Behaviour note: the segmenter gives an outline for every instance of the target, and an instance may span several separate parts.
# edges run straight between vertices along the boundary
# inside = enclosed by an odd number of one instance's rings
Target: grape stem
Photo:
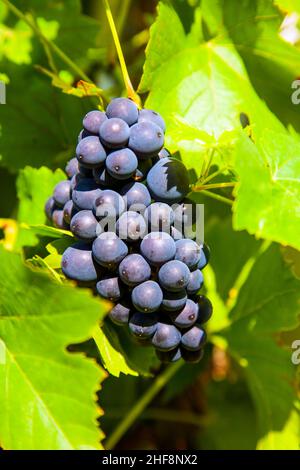
[[[201,193],[202,194],[206,196],[224,203],[232,206],[234,201],[228,198],[227,198],[215,193],[208,190],[202,190]]]
[[[30,27],[40,40],[44,46],[48,47],[51,50],[67,65],[69,66],[72,71],[82,79],[90,83],[93,83],[90,79],[81,68],[68,57],[55,43],[44,36],[39,27],[32,21],[20,10],[13,4],[8,0],[2,0],[13,14],[26,23]]]
[[[125,85],[127,92],[128,98],[132,99],[140,108],[141,102],[140,98],[134,89],[130,79],[125,60],[119,38],[118,34],[112,13],[108,0],[103,0],[105,10],[107,18],[111,31],[115,45],[120,65]]]
[[[192,188],[194,192],[196,192],[208,189],[217,189],[231,187],[235,187],[236,183],[234,182],[226,182],[222,183],[218,183],[210,184],[203,185],[205,184],[200,185],[196,185]]]
[[[221,174],[229,168],[226,167],[224,167],[214,172],[205,178],[201,181],[200,179],[200,181],[203,185],[215,178],[217,176]]]
[[[106,449],[109,450],[113,449],[120,440],[125,434],[138,417],[143,413],[146,408],[153,399],[161,390],[182,366],[185,363],[181,360],[167,367],[155,380],[152,384],[137,402],[131,409],[124,417],[107,440],[105,444]]]

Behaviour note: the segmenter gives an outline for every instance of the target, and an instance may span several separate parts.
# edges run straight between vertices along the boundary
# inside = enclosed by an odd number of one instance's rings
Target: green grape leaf
[[[281,448],[281,440],[286,441],[286,428],[295,411],[294,405],[296,394],[293,385],[296,369],[291,360],[291,351],[283,348],[276,344],[276,334],[293,329],[299,322],[299,281],[293,277],[282,258],[280,248],[274,244],[262,253],[253,266],[246,283],[242,286],[236,304],[231,313],[231,326],[222,333],[228,343],[229,352],[233,355],[244,368],[244,372],[257,410],[260,437],[264,447],[273,448]],[[295,440],[300,436],[293,436],[288,448],[295,448]]]
[[[66,347],[70,344],[81,343],[91,337],[98,322],[103,319],[106,312],[106,304],[92,297],[89,291],[76,289],[53,282],[49,277],[30,270],[24,266],[20,256],[0,249],[1,268],[0,276],[0,445],[6,449],[53,449],[98,449],[100,439],[104,437],[97,427],[98,410],[95,402],[100,383],[105,377],[105,372],[92,361],[79,354],[66,352]]]
[[[298,210],[300,199],[300,143],[289,135],[266,130],[264,136],[259,139],[256,146],[243,134],[237,142],[234,151],[235,165],[240,181],[235,192],[236,198],[233,208],[233,225],[236,230],[246,229],[250,233],[263,238],[276,241],[285,245],[288,244],[295,248],[300,249],[299,233],[300,227],[300,215]]]
[[[266,121],[270,128],[283,132],[284,128],[280,122],[269,110],[256,93],[249,79],[244,65],[233,44],[225,33],[208,41],[204,41],[194,34],[185,34],[181,22],[170,4],[159,3],[158,17],[151,29],[150,40],[146,50],[146,59],[143,76],[139,87],[141,92],[150,91],[146,104],[147,107],[155,109],[163,115],[171,129],[167,134],[167,141],[177,143],[178,139],[178,125],[172,130],[172,122],[179,117],[186,123],[205,132],[218,139],[223,133],[240,127],[240,116],[242,112],[247,114],[253,127],[252,133],[256,137],[264,133]],[[194,139],[190,139],[191,148],[194,152],[194,167],[198,174],[202,166],[202,159],[199,150],[194,148]],[[182,153],[182,160],[185,161],[187,148]],[[167,45],[165,51],[161,44]],[[170,41],[175,35],[176,39]],[[184,129],[179,134],[183,135]],[[189,154],[188,161],[192,158]]]
[[[60,170],[53,172],[49,169],[45,167],[37,169],[28,166],[20,172],[17,182],[17,194],[19,201],[18,220],[20,224],[43,225],[46,221],[46,216],[44,210],[45,203],[52,193],[55,185],[62,180],[66,179],[66,175]],[[37,242],[37,238],[33,232],[35,230],[27,230],[21,226],[18,236],[17,245],[22,246],[26,245],[29,246],[33,245]],[[61,230],[59,233],[57,229],[50,228],[46,228],[47,233],[42,234],[47,237],[51,233],[61,236],[69,233]]]

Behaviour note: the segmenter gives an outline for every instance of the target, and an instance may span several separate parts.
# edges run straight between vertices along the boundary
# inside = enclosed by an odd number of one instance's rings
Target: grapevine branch
[[[139,416],[143,413],[145,409],[153,399],[168,382],[183,365],[185,363],[181,360],[168,367],[159,375],[148,389],[131,409],[124,417],[116,428],[106,442],[106,449],[113,449],[127,431]]]
[[[138,95],[135,91],[131,82],[123,53],[118,34],[112,13],[108,0],[103,0],[105,10],[107,18],[111,31],[115,45],[123,77],[127,92],[128,97],[131,99],[140,107],[141,103],[140,97]]]

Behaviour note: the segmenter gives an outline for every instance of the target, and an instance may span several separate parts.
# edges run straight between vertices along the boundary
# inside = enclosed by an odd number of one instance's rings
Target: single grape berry
[[[160,266],[170,260],[174,258],[176,250],[175,243],[171,236],[166,233],[162,232],[151,232],[150,234],[146,235],[142,241],[140,249],[142,254],[148,261],[152,265],[156,266]]]
[[[209,245],[203,244],[201,248],[200,259],[198,264],[198,268],[202,270],[203,269],[206,267],[209,261],[210,257],[210,250],[208,246]]]
[[[107,299],[113,302],[117,301],[121,298],[122,294],[122,290],[119,279],[118,277],[107,277],[103,279],[101,279],[98,283],[97,281],[96,288],[98,293],[102,298]]]
[[[92,210],[94,205],[95,200],[101,195],[102,191],[93,179],[87,178],[79,178],[75,184],[72,193],[72,199],[75,205],[78,210]]]
[[[66,223],[66,224],[70,225],[71,220],[73,216],[77,213],[77,211],[74,204],[72,200],[69,200],[65,205],[63,209],[63,216]]]
[[[155,333],[152,339],[152,345],[157,349],[163,351],[169,351],[174,349],[180,344],[181,338],[181,334],[179,330],[175,326],[171,324],[159,322]]]
[[[90,133],[97,135],[99,134],[99,130],[102,123],[107,120],[107,117],[105,113],[97,110],[95,110],[88,113],[87,113],[83,120],[83,125],[84,129]]]
[[[108,315],[112,322],[120,326],[127,326],[128,324],[130,313],[130,309],[125,303],[123,304],[122,302],[118,302],[111,310]]]
[[[164,310],[169,311],[178,311],[183,309],[187,301],[187,294],[185,290],[184,289],[176,292],[171,292],[164,290],[163,293],[163,297],[162,306]]]
[[[107,189],[102,191],[97,198],[95,198],[93,206],[93,210],[94,214],[97,218],[97,219],[101,219],[105,217],[114,219],[114,221],[118,217],[124,212],[125,208],[125,204],[123,198],[115,191]]]
[[[189,178],[187,170],[181,161],[169,158],[162,158],[152,167],[147,176],[147,186],[152,196],[156,201],[165,202],[171,204],[179,202],[186,196],[189,191]]]
[[[70,229],[74,236],[78,238],[83,240],[90,241],[94,240],[101,232],[101,227],[91,210],[82,210],[73,216],[70,223]]]
[[[55,186],[53,194],[53,198],[55,202],[58,207],[63,208],[67,201],[70,200],[71,196],[71,184],[69,180],[65,180],[60,182]]]
[[[171,313],[170,316],[174,324],[179,328],[187,328],[193,326],[196,322],[198,318],[198,306],[195,302],[190,299],[187,299],[185,305],[181,310],[174,312]]]
[[[135,308],[141,312],[150,313],[154,312],[160,308],[163,299],[163,295],[161,289],[157,283],[153,281],[147,281],[140,284],[133,289],[132,294],[132,302]]]
[[[77,158],[74,157],[68,162],[65,168],[65,171],[67,175],[70,179],[79,172],[79,167]]]
[[[69,225],[65,222],[64,217],[64,213],[63,209],[55,209],[52,214],[52,221],[55,227],[60,229],[67,230],[69,229]]]
[[[198,269],[196,270],[191,272],[190,274],[190,278],[188,284],[186,288],[188,294],[191,295],[196,294],[201,288],[203,284],[204,280],[202,272]]]
[[[207,322],[210,318],[213,312],[213,308],[212,304],[209,299],[205,296],[204,295],[200,295],[197,299],[198,305],[198,314],[197,323],[202,324]]]
[[[77,158],[80,164],[88,168],[92,168],[100,166],[103,164],[106,158],[106,152],[100,141],[99,137],[95,136],[91,136],[85,138],[81,140],[77,146],[76,151]]]
[[[152,231],[165,231],[170,234],[170,228],[174,221],[174,214],[172,208],[168,204],[164,203],[156,202],[147,207],[144,214],[146,220],[147,220],[148,224]]]
[[[94,261],[92,256],[91,245],[83,242],[79,242],[67,248],[63,255],[62,260],[62,270],[66,277],[73,280],[80,281],[84,281],[88,282],[97,280],[99,274],[99,270]]]
[[[157,125],[161,128],[164,133],[166,129],[166,127],[165,122],[161,115],[156,112],[152,110],[147,109],[143,109],[139,111],[138,120],[139,124],[141,122],[148,122],[148,121],[152,122]]]
[[[116,98],[111,101],[107,107],[106,112],[107,118],[119,118],[126,122],[130,126],[137,122],[139,115],[137,106],[134,102],[126,98]]]
[[[158,273],[158,278],[161,286],[165,289],[171,291],[179,291],[183,289],[188,285],[190,277],[190,273],[189,269],[186,264],[180,261],[173,260],[164,264],[160,269]]]
[[[106,168],[109,174],[113,177],[118,180],[125,180],[132,176],[135,172],[138,165],[138,161],[136,156],[130,149],[126,148],[119,150],[115,151],[109,154],[106,160]]]
[[[149,192],[146,186],[142,184],[137,182],[127,184],[122,190],[121,193],[125,202],[126,206],[128,210],[135,210],[139,212],[144,212],[145,208],[149,206],[151,202],[151,197]]]
[[[144,121],[133,125],[130,129],[130,136],[128,145],[130,149],[132,149],[139,158],[146,159],[154,156],[160,151],[163,146],[164,140],[164,135],[162,129],[158,126],[152,122],[148,121]]]
[[[99,133],[100,138],[104,145],[110,148],[121,148],[126,146],[129,140],[130,130],[128,124],[124,121],[118,118],[111,118],[106,121],[101,125]]]
[[[123,213],[118,220],[116,226],[116,232],[120,238],[129,242],[135,241],[141,239],[145,234],[147,229],[145,219],[138,213],[133,211],[129,211]]]
[[[176,242],[176,250],[175,259],[180,261],[184,263],[191,269],[196,267],[200,260],[201,253],[201,249],[195,241],[187,239],[182,239],[177,241]]]
[[[119,275],[122,281],[129,286],[134,286],[138,284],[142,283],[150,279],[151,275],[151,269],[149,265],[145,259],[141,255],[137,254],[130,254],[124,258],[121,262],[119,266]]]
[[[206,341],[206,334],[204,330],[197,325],[195,325],[182,334],[181,343],[184,348],[191,351],[196,351],[202,348],[204,345]]]
[[[93,255],[95,259],[100,265],[109,269],[115,269],[122,260],[128,253],[128,249],[125,243],[117,237],[117,235],[113,232],[106,232],[99,235],[93,243],[92,248]]]
[[[53,197],[51,197],[46,201],[45,208],[45,213],[48,219],[48,220],[52,220],[52,216],[55,209],[57,209],[57,206]]]
[[[155,314],[148,314],[137,312],[132,315],[129,321],[129,329],[132,335],[138,338],[142,339],[146,339],[151,338],[154,334],[157,328],[157,318]]]

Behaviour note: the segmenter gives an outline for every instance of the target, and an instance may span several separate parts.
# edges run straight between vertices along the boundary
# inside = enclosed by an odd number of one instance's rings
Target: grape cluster
[[[153,345],[161,362],[172,362],[182,358],[188,362],[196,362],[201,359],[206,336],[203,325],[212,315],[212,306],[209,300],[198,292],[203,284],[203,270],[209,260],[209,250],[205,244],[198,244],[185,234],[186,205],[184,199],[189,190],[189,180],[186,168],[163,147],[165,127],[164,119],[154,111],[146,109],[139,110],[131,99],[117,98],[110,102],[105,113],[97,110],[88,113],[83,120],[83,129],[80,133],[75,157],[68,162],[66,169],[68,179],[57,184],[45,207],[48,219],[58,228],[71,230],[77,240],[75,244],[66,249],[62,258],[62,270],[66,277],[84,285],[90,285],[98,295],[113,302],[114,306],[109,314],[111,321],[120,326],[126,326],[139,345]]]

